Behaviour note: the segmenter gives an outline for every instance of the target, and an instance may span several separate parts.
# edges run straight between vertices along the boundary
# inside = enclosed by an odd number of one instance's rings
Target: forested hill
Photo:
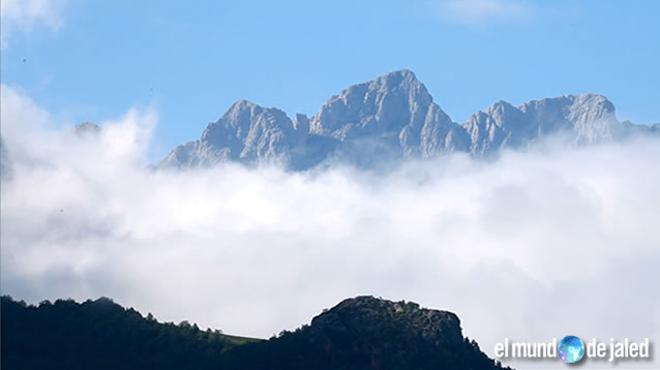
[[[8,297],[2,297],[1,326],[2,351],[1,368],[9,370],[14,369],[93,369],[97,370],[110,369],[215,369],[223,352],[246,341],[239,338],[226,336],[217,331],[202,331],[196,326],[185,322],[178,324],[157,322],[150,314],[145,317],[133,309],[126,309],[106,298],[78,303],[71,300],[58,300],[53,303],[43,302],[37,307],[14,301]]]
[[[416,304],[408,302],[395,302],[369,297],[359,297],[345,300],[314,318],[311,323],[291,332],[283,332],[280,336],[265,340],[227,336],[218,331],[202,331],[195,325],[187,324],[158,323],[151,315],[144,317],[134,309],[126,309],[106,298],[80,303],[65,299],[33,306],[3,296],[1,316],[1,366],[3,370],[93,369],[97,370],[112,369],[130,370],[135,369],[300,370],[374,370],[501,369],[496,363],[481,352],[476,343],[462,336],[459,318],[452,313],[421,308]]]

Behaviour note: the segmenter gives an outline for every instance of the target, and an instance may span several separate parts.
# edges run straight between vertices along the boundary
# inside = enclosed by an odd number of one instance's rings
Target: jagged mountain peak
[[[368,81],[352,85],[345,89],[338,95],[340,96],[352,90],[359,90],[365,88],[372,89],[397,89],[395,88],[412,89],[423,86],[422,82],[418,80],[414,72],[408,69],[401,69],[380,75]]]
[[[524,112],[532,111],[539,108],[550,109],[554,109],[558,111],[567,110],[587,110],[600,111],[604,114],[615,114],[615,106],[608,98],[603,95],[591,93],[582,93],[584,94],[566,95],[532,100],[516,106],[504,100],[500,100],[480,112],[488,114],[500,114],[517,110]]]
[[[605,96],[600,94],[592,93],[581,93],[579,94],[571,94],[563,95],[555,97],[550,97],[539,99],[532,100],[527,103],[523,104],[522,106],[532,103],[533,104],[553,102],[558,102],[566,104],[593,105],[601,105],[605,106],[609,109],[614,109],[614,107],[610,100]]]
[[[494,112],[502,112],[509,111],[517,109],[517,108],[510,103],[506,101],[502,100],[500,100],[495,103],[486,109],[489,113]]]
[[[373,80],[368,82],[367,83],[373,86],[379,86],[385,88],[403,87],[414,88],[419,87],[423,87],[423,84],[418,80],[416,76],[411,70],[406,69],[403,69],[391,72],[390,72],[377,77]]]
[[[625,138],[633,134],[658,133],[657,127],[619,123],[616,118],[614,105],[603,95],[588,93],[532,100],[518,106],[502,100],[474,114],[461,125],[454,122],[435,102],[424,84],[409,69],[401,69],[346,88],[326,101],[317,113],[311,116],[298,114],[292,119],[279,109],[264,107],[247,100],[237,100],[219,120],[208,125],[200,139],[175,148],[160,164],[164,167],[186,167],[213,164],[229,160],[249,164],[275,162],[294,170],[303,170],[329,160],[339,160],[361,167],[370,167],[407,158],[432,158],[447,152],[466,152],[475,156],[490,155],[504,148],[525,148],[547,136],[562,133],[577,143],[594,143]]]
[[[606,106],[610,109],[614,110],[614,106],[612,102],[605,96],[600,94],[592,93],[581,93],[583,94],[571,95],[567,96],[575,102],[582,104],[587,103],[601,104]]]
[[[424,119],[424,115],[433,100],[426,88],[416,77],[413,72],[406,70],[400,70],[377,77],[370,81],[350,86],[328,100],[311,120],[311,128],[314,133],[327,134],[343,139],[350,135],[358,136],[376,131],[398,131],[407,124],[415,124]]]
[[[383,78],[395,78],[406,79],[417,80],[417,78],[415,74],[412,70],[405,68],[401,68],[403,69],[396,70],[389,72],[388,72],[377,77],[376,79]]]
[[[293,123],[286,113],[276,108],[267,108],[250,101],[242,99],[237,101],[215,122],[210,123],[203,132],[200,139],[178,146],[160,163],[158,167],[175,167],[180,168],[202,166],[208,166],[225,161],[239,161],[247,164],[257,162],[287,164],[291,147],[295,145],[294,135],[296,131]]]
[[[269,107],[263,106],[254,102],[250,100],[244,99],[240,99],[232,103],[224,115],[232,114],[237,112],[246,111],[275,111],[285,113],[277,108],[273,107]]]
[[[601,119],[610,119],[615,117],[615,107],[613,103],[603,95],[588,93],[574,95],[565,95],[557,97],[540,99],[541,100],[532,100],[519,106],[520,110],[526,113],[535,114],[562,114],[574,121],[578,120],[585,121],[593,121]]]
[[[515,107],[511,103],[501,100],[500,100],[487,108],[485,112],[481,111],[476,114],[480,117],[485,116],[492,118],[495,123],[499,126],[508,121],[512,119],[519,119],[518,115],[522,114],[519,108]]]
[[[252,120],[261,115],[268,115],[284,121],[290,121],[285,112],[277,108],[269,107],[265,107],[248,100],[242,99],[233,103],[221,118],[215,123],[209,125],[218,124],[223,124],[233,126],[242,123],[246,120]]]
[[[259,105],[252,101],[247,99],[238,99],[232,104],[230,106],[229,110],[238,109],[250,108],[259,106]]]
[[[240,99],[231,104],[227,111],[223,115],[223,117],[234,116],[243,112],[252,112],[255,110],[263,110],[263,107],[249,100],[244,99]]]

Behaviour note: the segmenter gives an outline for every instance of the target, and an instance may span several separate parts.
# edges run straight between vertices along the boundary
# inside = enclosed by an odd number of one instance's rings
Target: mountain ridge
[[[602,95],[589,93],[531,100],[517,106],[502,100],[473,114],[463,123],[454,122],[433,99],[426,87],[411,70],[403,69],[378,76],[373,80],[353,85],[330,97],[314,115],[296,114],[293,119],[277,108],[261,106],[246,100],[238,100],[216,121],[209,124],[199,139],[177,146],[159,163],[158,168],[185,168],[211,166],[228,160],[249,165],[277,164],[293,170],[305,170],[329,161],[342,161],[361,167],[369,167],[384,163],[413,158],[428,159],[454,152],[463,152],[476,157],[491,155],[505,148],[525,148],[550,135],[564,132],[575,144],[592,144],[613,140],[618,140],[640,133],[657,133],[658,129],[648,126],[619,122],[616,116],[614,104]]]

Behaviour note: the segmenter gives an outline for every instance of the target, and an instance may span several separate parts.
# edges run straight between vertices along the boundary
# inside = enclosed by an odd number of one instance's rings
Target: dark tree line
[[[502,368],[480,351],[476,343],[462,336],[458,316],[448,312],[423,309],[414,303],[394,302],[368,297],[349,299],[315,317],[310,324],[267,340],[260,340],[227,336],[218,331],[204,331],[186,322],[179,324],[157,322],[150,314],[145,317],[133,309],[126,309],[106,298],[78,303],[67,299],[30,306],[2,296],[1,316],[1,369],[6,370],[167,370],[171,369],[184,370],[415,370],[494,370]]]
[[[84,369],[160,369],[209,369],[216,368],[222,353],[241,342],[214,331],[202,331],[196,326],[184,322],[178,325],[171,323],[158,323],[150,314],[146,318],[133,309],[126,309],[106,298],[78,303],[71,300],[58,300],[52,303],[43,301],[38,307],[15,301],[8,297],[2,297],[1,316],[1,369],[65,369],[69,370]]]

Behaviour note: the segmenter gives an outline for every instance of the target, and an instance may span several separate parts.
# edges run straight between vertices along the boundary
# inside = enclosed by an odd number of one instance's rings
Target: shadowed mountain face
[[[572,143],[585,144],[622,139],[633,134],[658,133],[657,127],[618,122],[616,118],[614,105],[603,96],[591,94],[534,100],[517,107],[503,101],[473,115],[465,123],[457,124],[436,104],[424,85],[409,70],[401,70],[379,77],[372,81],[352,86],[329,99],[312,118],[299,114],[292,120],[283,112],[274,108],[265,108],[246,101],[238,101],[217,121],[208,125],[200,139],[177,147],[162,160],[160,167],[186,168],[211,165],[225,161],[235,161],[247,164],[277,163],[293,170],[305,170],[327,161],[340,161],[361,167],[371,167],[408,158],[432,158],[450,152],[464,152],[476,156],[490,155],[504,148],[524,148],[549,135],[563,133]]]
[[[101,299],[80,304],[70,301],[59,301],[34,307],[2,297],[2,369],[154,369],[309,370],[349,370],[501,369],[480,350],[475,342],[470,342],[462,336],[459,319],[454,313],[424,309],[413,303],[393,302],[366,296],[348,299],[314,318],[311,323],[293,332],[284,332],[279,336],[266,341],[224,335],[219,332],[203,331],[187,323],[176,325],[159,323],[150,316],[146,319],[132,309],[127,310],[107,299]]]

